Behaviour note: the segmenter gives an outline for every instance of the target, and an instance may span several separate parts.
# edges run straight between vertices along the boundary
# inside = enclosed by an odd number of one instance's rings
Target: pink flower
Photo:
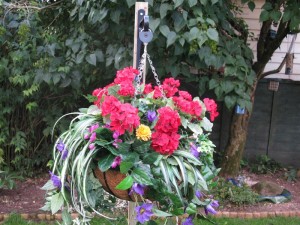
[[[220,114],[217,111],[217,105],[213,99],[206,98],[205,97],[203,101],[208,112],[210,112],[210,120],[213,121],[214,121],[214,119]]]
[[[150,84],[146,84],[143,92],[144,94],[148,94],[152,92],[153,90],[152,85]]]
[[[121,104],[121,103],[116,97],[112,96],[106,96],[102,104],[102,108],[101,106],[102,112],[102,116],[105,116],[110,114],[116,111],[117,111]]]
[[[167,97],[171,97],[175,95],[175,94],[178,90],[178,88],[180,85],[180,84],[179,80],[175,80],[175,79],[171,77],[172,78],[166,78],[163,83],[163,89]]]
[[[175,132],[168,133],[160,132],[154,132],[152,135],[152,141],[151,145],[153,149],[157,152],[161,154],[171,154],[178,148],[180,135]]]
[[[94,142],[96,139],[96,134],[97,133],[93,132],[90,137],[89,141],[92,142]]]
[[[133,82],[131,81],[126,82],[128,81],[124,82],[123,81],[120,85],[120,89],[118,90],[118,94],[121,96],[128,96],[133,97],[135,93],[135,89],[133,85]]]
[[[127,67],[121,70],[117,71],[116,78],[114,79],[114,83],[119,84],[123,83],[124,82],[131,82],[131,84],[134,80],[136,75],[140,73],[139,72],[138,70],[133,68],[134,67]]]
[[[112,113],[110,117],[111,123],[110,122],[111,130],[113,131],[117,131],[121,135],[125,133],[125,131],[132,132],[133,130],[134,129],[140,125],[140,118],[138,115],[138,109],[134,107],[130,104],[129,103],[125,103],[120,105],[118,109]]]
[[[119,156],[116,156],[111,166],[113,168],[115,168],[120,165],[120,164],[122,160],[123,159]]]
[[[174,110],[167,106],[159,109],[158,110],[159,118],[154,128],[156,131],[165,132],[165,133],[170,132],[177,132],[179,127],[181,124],[180,116],[179,116],[178,112]]]

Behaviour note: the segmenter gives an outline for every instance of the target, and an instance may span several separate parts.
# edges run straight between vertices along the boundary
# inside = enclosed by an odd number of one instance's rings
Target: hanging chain
[[[143,77],[143,74],[145,74],[145,68],[147,60],[148,60],[149,64],[153,74],[155,80],[157,85],[158,86],[161,93],[164,98],[165,96],[165,95],[160,81],[157,73],[156,72],[155,68],[149,54],[148,55],[147,48],[147,44],[149,43],[144,43],[144,51],[141,57],[140,63],[138,68],[139,72],[136,82],[137,82],[137,87],[136,94],[140,93],[141,91],[141,81]]]

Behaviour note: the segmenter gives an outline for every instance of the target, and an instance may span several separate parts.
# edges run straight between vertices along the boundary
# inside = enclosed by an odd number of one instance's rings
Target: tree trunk
[[[220,175],[224,177],[234,177],[238,175],[240,168],[240,162],[243,156],[245,146],[247,138],[247,134],[250,117],[251,117],[251,113],[246,110],[245,114],[238,114],[234,113],[232,118],[229,137],[228,143],[227,143],[222,160],[221,169]],[[254,103],[254,96],[257,84],[256,81],[252,90],[251,96],[252,106]]]

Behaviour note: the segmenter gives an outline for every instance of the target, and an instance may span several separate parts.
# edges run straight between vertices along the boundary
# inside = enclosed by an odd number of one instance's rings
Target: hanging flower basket
[[[85,219],[90,216],[92,211],[105,216],[98,211],[104,197],[103,189],[116,197],[130,201],[140,202],[136,209],[138,222],[143,223],[151,219],[152,215],[165,217],[189,214],[189,221],[198,213],[197,207],[204,207],[207,212],[216,213],[217,202],[208,195],[210,185],[218,172],[213,163],[213,144],[208,137],[209,133],[212,129],[212,122],[218,114],[216,103],[211,99],[205,98],[202,102],[199,97],[194,98],[186,91],[180,90],[180,82],[173,78],[166,78],[161,85],[149,56],[146,52],[142,57],[142,62],[149,61],[157,83],[154,87],[150,84],[142,85],[140,81],[143,75],[143,62],[137,70],[130,67],[118,71],[113,83],[101,88],[94,90],[90,98],[93,103],[89,108],[80,110],[71,122],[69,129],[61,134],[57,140],[53,151],[54,163],[50,180],[46,189],[50,190],[48,198],[50,202],[49,206],[53,213],[62,207],[72,205]],[[152,202],[158,202],[159,207],[155,206]],[[52,206],[58,201],[61,205]]]
[[[94,172],[95,176],[98,178],[104,190],[118,198],[124,200],[130,201],[134,201],[134,198],[129,194],[130,192],[130,190],[120,190],[116,189],[116,187],[120,182],[126,178],[126,174],[123,174],[119,171],[110,169],[105,172],[102,172],[100,169],[96,168],[95,167]]]

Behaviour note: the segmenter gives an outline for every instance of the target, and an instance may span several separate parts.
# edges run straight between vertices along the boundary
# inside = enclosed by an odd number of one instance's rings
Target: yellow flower
[[[149,127],[145,125],[141,124],[141,126],[140,124],[136,131],[136,135],[139,140],[147,141],[150,140],[151,136],[151,131]]]

